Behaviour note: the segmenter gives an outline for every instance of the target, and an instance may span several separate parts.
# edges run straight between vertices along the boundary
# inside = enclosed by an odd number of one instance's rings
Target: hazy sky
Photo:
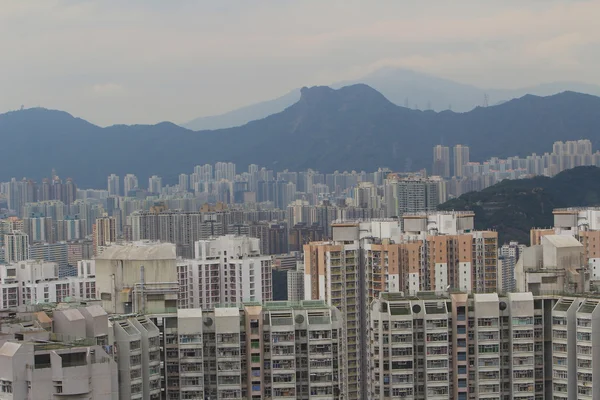
[[[296,87],[354,79],[383,66],[401,66],[480,86],[512,88],[550,81],[565,80],[600,84],[600,28],[600,1],[550,0],[367,0],[276,0],[268,1],[106,0],[98,1],[76,0],[0,0],[0,112],[25,107],[40,106],[64,110],[100,125],[120,123],[152,123],[165,120],[184,122],[199,116],[216,114],[247,104],[276,97]]]

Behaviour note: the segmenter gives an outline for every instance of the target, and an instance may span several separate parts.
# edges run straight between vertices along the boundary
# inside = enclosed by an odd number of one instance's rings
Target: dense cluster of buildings
[[[273,301],[272,258],[262,253],[260,239],[234,233],[195,241],[191,258],[178,257],[176,244],[148,240],[105,245],[94,259],[78,262],[76,276],[59,277],[57,263],[28,260],[0,265],[0,289],[3,302],[0,308],[0,380],[4,390],[15,398],[39,398],[40,394],[101,399],[424,399],[595,399],[600,390],[596,383],[594,366],[600,358],[594,332],[600,309],[597,242],[600,238],[600,209],[555,209],[555,227],[531,230],[531,247],[514,243],[498,246],[496,231],[475,231],[473,212],[405,213],[401,219],[376,219],[332,222],[331,237],[303,244],[301,260],[289,272],[289,301]]]
[[[562,171],[580,166],[600,166],[600,151],[592,152],[592,141],[585,139],[575,141],[555,142],[551,153],[540,155],[534,153],[526,157],[511,157],[504,159],[494,157],[484,162],[471,162],[469,156],[469,148],[459,144],[453,148],[451,160],[449,147],[440,145],[434,147],[432,173],[447,179],[447,196],[459,196],[464,193],[472,191],[478,191],[495,184],[505,179],[518,179],[538,175],[553,176]],[[451,172],[450,165],[454,165]]]
[[[276,172],[253,165],[240,174],[233,163],[197,166],[190,175],[181,174],[175,186],[164,185],[160,176],[151,176],[143,189],[135,175],[108,176],[107,190],[79,190],[70,178],[64,182],[54,173],[39,185],[28,179],[0,183],[0,398],[185,399],[338,399],[491,400],[600,399],[595,367],[600,361],[600,324],[600,208],[555,209],[554,227],[531,230],[530,247],[519,243],[499,243],[496,231],[475,229],[474,212],[439,212],[436,208],[449,197],[501,181],[537,174],[552,175],[572,166],[600,164],[600,153],[592,153],[590,141],[556,142],[550,155],[470,163],[468,146],[444,147],[434,147],[433,177],[426,173],[358,172]],[[287,300],[274,301],[274,293],[286,285]],[[275,278],[274,271],[287,278],[287,283]]]

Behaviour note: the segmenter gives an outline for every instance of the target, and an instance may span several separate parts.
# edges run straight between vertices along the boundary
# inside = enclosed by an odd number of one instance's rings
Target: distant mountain
[[[107,174],[135,173],[143,184],[149,175],[161,175],[166,183],[176,183],[178,174],[192,170],[195,165],[220,161],[234,161],[241,170],[252,162],[276,170],[313,168],[324,172],[359,170],[373,170],[380,166],[402,171],[409,164],[414,169],[430,167],[432,162],[432,147],[442,141],[447,145],[462,143],[470,146],[472,160],[483,160],[493,156],[503,157],[548,151],[556,140],[590,138],[597,149],[600,145],[600,97],[568,92],[544,98],[530,95],[492,107],[478,108],[466,113],[419,111],[396,106],[371,87],[360,84],[335,90],[328,87],[303,88],[298,102],[281,112],[240,127],[211,131],[194,132],[166,122],[155,125],[119,125],[101,128],[61,112],[39,109],[30,109],[0,115],[0,141],[3,151],[0,161],[0,181],[25,176],[40,179],[54,167],[62,177],[71,176],[81,187],[105,187]]]
[[[240,108],[220,115],[197,118],[182,125],[183,127],[193,130],[211,130],[239,126],[243,125],[251,121],[261,119],[284,110],[284,109],[297,102],[300,98],[300,89],[296,89],[284,95],[275,99],[257,103]]]
[[[524,243],[529,244],[529,233],[532,228],[546,228],[554,226],[552,210],[556,208],[583,206],[600,206],[600,168],[594,167],[579,167],[564,171],[552,178],[544,177],[536,177],[531,179],[511,180],[505,180],[495,185],[478,192],[471,192],[442,204],[438,209],[462,211],[470,210],[475,212],[475,225],[477,229],[494,229],[498,231],[500,244],[514,240]]]
[[[511,90],[487,89],[460,83],[426,74],[400,68],[383,68],[356,80],[335,83],[330,86],[335,89],[356,84],[366,84],[383,94],[388,100],[397,105],[426,110],[442,111],[450,108],[456,112],[466,112],[483,105],[486,95],[489,106],[498,104],[530,94],[541,96],[548,96],[566,91],[572,91],[600,96],[600,87],[593,85],[575,82],[558,82]],[[197,118],[181,126],[194,130],[216,129],[239,126],[251,121],[261,119],[281,111],[295,103],[300,97],[300,89],[296,89],[283,96],[276,99],[251,105],[216,116]]]

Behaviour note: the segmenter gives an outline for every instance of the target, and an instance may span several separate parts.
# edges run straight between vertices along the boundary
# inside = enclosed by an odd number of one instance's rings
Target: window
[[[2,380],[0,382],[0,392],[3,393],[12,393],[12,381]]]

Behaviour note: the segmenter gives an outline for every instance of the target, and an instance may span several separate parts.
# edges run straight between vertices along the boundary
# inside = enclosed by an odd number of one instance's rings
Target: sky
[[[216,115],[246,105],[280,96],[295,88],[359,78],[382,67],[401,67],[487,88],[514,88],[556,81],[577,81],[600,85],[600,31],[597,27],[600,10],[600,0],[426,0],[265,0],[261,1],[203,0],[34,0],[22,1],[0,0],[0,112],[38,106],[65,111],[99,125],[171,122],[182,123],[200,116]]]

